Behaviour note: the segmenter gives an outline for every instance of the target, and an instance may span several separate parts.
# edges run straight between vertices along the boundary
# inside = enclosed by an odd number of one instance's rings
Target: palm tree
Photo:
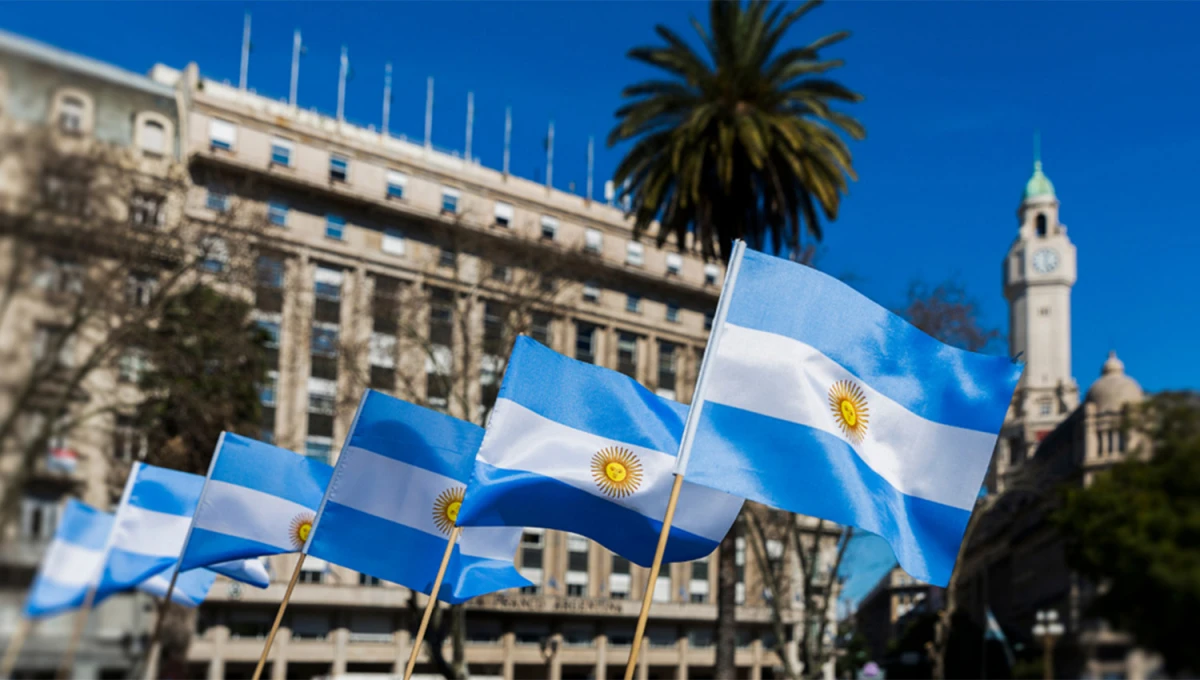
[[[643,234],[657,218],[662,225],[656,236],[660,247],[672,233],[682,247],[688,232],[694,230],[704,256],[728,258],[733,240],[740,238],[756,249],[769,242],[777,252],[799,252],[804,231],[818,241],[822,234],[818,207],[828,221],[836,219],[840,200],[854,176],[850,151],[839,132],[857,140],[866,136],[863,126],[853,118],[830,107],[835,102],[858,102],[862,96],[821,75],[842,65],[842,60],[820,60],[819,51],[848,37],[845,31],[827,35],[804,47],[779,49],[787,29],[821,2],[813,0],[790,12],[765,0],[752,0],[748,5],[714,0],[710,7],[710,32],[692,20],[707,55],[700,54],[662,24],[655,28],[666,46],[632,48],[628,57],[665,71],[666,77],[633,84],[622,93],[629,101],[615,113],[619,121],[608,137],[609,147],[630,139],[634,142],[613,176],[631,202],[636,234]]]

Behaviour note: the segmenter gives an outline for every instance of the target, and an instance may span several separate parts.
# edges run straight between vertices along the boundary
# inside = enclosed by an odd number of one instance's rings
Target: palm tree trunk
[[[737,579],[736,556],[737,521],[721,542],[718,551],[717,580],[717,608],[715,678],[736,678],[736,583]]]

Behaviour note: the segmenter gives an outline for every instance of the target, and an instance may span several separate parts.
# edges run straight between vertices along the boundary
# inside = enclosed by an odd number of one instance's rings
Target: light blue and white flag
[[[98,587],[98,595],[128,589],[177,564],[206,478],[201,476],[134,462],[115,516],[113,530],[109,537],[106,562]],[[268,586],[269,578],[264,567],[257,558],[210,565],[210,569],[234,579],[260,587]]]
[[[748,250],[737,244],[701,371],[679,468],[690,481],[779,508],[861,528],[887,539],[902,567],[915,578],[945,586],[1022,368],[1008,359],[959,350],[939,342],[837,280],[806,266]]]
[[[113,515],[93,508],[75,499],[69,499],[63,509],[54,539],[44,555],[37,574],[27,597],[24,613],[27,618],[40,618],[79,608],[85,600],[87,592],[103,565],[105,548],[113,523]],[[203,600],[215,578],[214,572],[201,569],[180,576],[172,596],[172,601],[189,606],[196,606]],[[138,589],[160,597],[164,596],[171,572],[169,568],[165,574],[156,574],[138,585]],[[93,599],[94,606],[103,599],[99,593]]]
[[[309,555],[429,594],[446,548],[484,431],[476,425],[367,389],[338,461],[305,551]],[[522,532],[520,528],[464,529],[454,549],[437,599],[453,604],[491,592],[530,585],[514,568],[513,560]]]
[[[461,526],[531,526],[572,532],[592,539],[637,564],[647,567],[652,563],[674,479],[674,467],[687,407],[656,395],[624,374],[565,357],[523,335],[516,340],[458,521]],[[743,499],[684,481],[664,557],[665,562],[689,561],[711,554],[728,531],[742,506]]]
[[[181,559],[181,568],[185,570],[233,560],[295,552],[303,547],[333,471],[332,465],[293,452],[231,433],[223,433],[216,448]]]

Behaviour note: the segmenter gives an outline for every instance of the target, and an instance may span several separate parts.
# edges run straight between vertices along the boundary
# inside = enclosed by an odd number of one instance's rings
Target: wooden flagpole
[[[95,599],[97,584],[93,583],[86,592],[84,601],[76,616],[71,637],[57,673],[58,680],[66,680],[71,677],[74,669],[74,661],[77,650]]]
[[[298,560],[278,610],[277,615],[268,636],[253,676],[251,680],[259,680],[266,662],[276,634],[280,625],[289,601],[300,574],[306,556],[306,552],[300,552]]]
[[[150,647],[147,657],[144,680],[154,680],[157,675],[159,660],[161,653],[161,636],[164,625],[164,620],[179,573],[178,564],[162,600],[159,604],[155,627],[151,639]]]
[[[675,477],[644,596],[624,680],[633,680],[639,653],[652,601],[653,590],[659,573],[676,507],[680,494],[701,410],[704,406],[707,369],[710,360],[717,350],[724,327],[729,305],[740,270],[745,251],[745,242],[739,239],[735,241],[714,318],[714,322],[701,364],[675,464]]]
[[[683,475],[676,474],[674,480],[656,550],[642,602],[638,621],[625,674],[625,680],[633,680],[639,653],[651,606],[653,593],[662,562],[673,518],[683,482]]]
[[[403,676],[404,680],[410,680],[416,664],[427,628],[433,612],[437,605],[437,597],[455,545],[462,531],[461,527],[455,526],[448,539],[446,549],[432,588],[426,607],[410,652],[410,656]]]
[[[0,680],[6,680],[10,677],[18,659],[20,651],[28,635],[31,631],[33,624],[33,620],[23,615],[18,627],[6,650],[2,661],[0,661]]]

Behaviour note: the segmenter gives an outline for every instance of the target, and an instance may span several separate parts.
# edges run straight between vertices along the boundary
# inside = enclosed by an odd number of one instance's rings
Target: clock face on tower
[[[1034,270],[1040,273],[1049,273],[1053,271],[1057,268],[1059,261],[1058,253],[1054,249],[1048,248],[1042,248],[1034,253],[1032,261]]]

